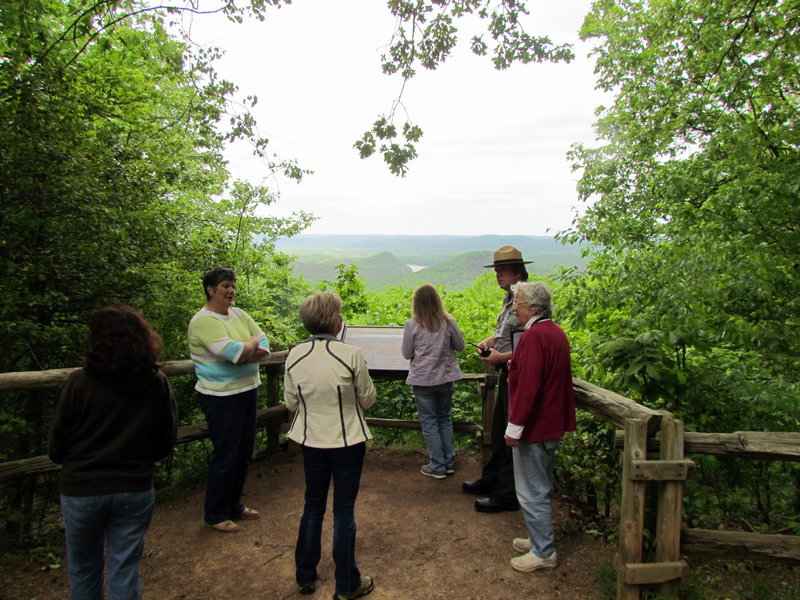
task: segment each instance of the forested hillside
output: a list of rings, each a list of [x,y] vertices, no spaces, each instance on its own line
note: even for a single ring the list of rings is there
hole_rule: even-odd
[[[281,238],[276,241],[276,247],[282,251],[304,257],[324,257],[334,255],[358,256],[374,254],[384,251],[390,252],[407,264],[431,265],[448,258],[475,251],[483,251],[492,252],[503,245],[512,245],[519,249],[526,255],[553,255],[578,256],[580,244],[566,244],[552,236],[491,235],[469,236],[441,235],[377,235],[311,234],[305,233],[291,238]]]
[[[292,270],[313,285],[336,277],[336,265],[351,264],[358,266],[358,273],[370,290],[379,290],[392,285],[414,286],[427,282],[455,289],[465,289],[484,271],[484,265],[491,264],[493,251],[504,245],[512,245],[520,249],[527,260],[531,260],[530,272],[543,276],[553,275],[562,269],[584,266],[587,261],[582,257],[579,244],[565,244],[551,237],[539,236],[409,236],[373,235],[304,235],[278,240],[275,247],[295,257],[291,262]],[[409,265],[424,267],[413,272]]]

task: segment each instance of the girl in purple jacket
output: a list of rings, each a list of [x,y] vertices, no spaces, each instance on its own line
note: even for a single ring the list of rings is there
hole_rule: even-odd
[[[465,347],[465,340],[453,317],[445,311],[441,297],[432,285],[425,284],[416,289],[413,297],[412,316],[405,324],[401,350],[403,357],[410,360],[409,372],[406,383],[412,386],[418,410],[422,431],[430,456],[430,462],[421,467],[420,473],[436,479],[442,479],[454,473],[454,461],[455,455],[451,408],[454,382],[462,378],[455,352]]]

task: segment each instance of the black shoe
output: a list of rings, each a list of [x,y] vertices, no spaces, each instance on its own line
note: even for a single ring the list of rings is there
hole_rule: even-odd
[[[495,513],[505,511],[514,511],[519,509],[519,504],[516,500],[512,501],[508,500],[503,500],[493,497],[489,497],[476,500],[474,506],[476,511],[488,513]]]
[[[495,490],[493,486],[481,479],[473,481],[466,481],[462,483],[462,491],[465,493],[480,495],[484,495],[491,494]]]
[[[299,585],[298,588],[299,594],[307,595],[312,594],[315,592],[315,584],[311,584]]]

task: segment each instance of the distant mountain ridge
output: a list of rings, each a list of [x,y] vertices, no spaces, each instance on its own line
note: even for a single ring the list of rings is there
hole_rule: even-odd
[[[484,265],[491,264],[493,252],[501,246],[512,245],[521,251],[525,259],[534,261],[528,268],[531,273],[546,275],[556,272],[559,267],[582,266],[585,262],[580,255],[580,248],[576,245],[566,245],[549,236],[448,236],[308,234],[276,241],[277,250],[297,257],[292,263],[293,270],[313,285],[323,279],[335,280],[337,264],[355,264],[369,289],[381,289],[393,285],[413,287],[425,281],[453,289],[462,289],[469,286],[485,269]],[[413,273],[409,264],[427,266]]]
[[[407,264],[434,264],[448,258],[469,252],[480,251],[494,252],[500,246],[511,245],[521,250],[524,255],[542,253],[563,253],[565,248],[571,248],[550,236],[512,236],[490,235],[475,236],[389,235],[368,234],[363,235],[329,234],[302,234],[296,237],[279,239],[276,244],[279,250],[292,254],[302,255],[322,253],[329,255],[333,252],[342,255],[356,256],[388,251]],[[426,258],[439,256],[438,260],[428,263],[411,260],[419,256]]]

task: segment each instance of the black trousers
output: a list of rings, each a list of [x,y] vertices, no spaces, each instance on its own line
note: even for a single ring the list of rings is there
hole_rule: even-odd
[[[504,436],[508,421],[508,407],[509,403],[508,388],[508,374],[507,369],[502,369],[498,379],[496,400],[492,417],[491,445],[492,454],[489,460],[484,466],[482,472],[482,480],[495,488],[491,496],[502,502],[516,502],[512,453],[512,448],[506,445]]]

